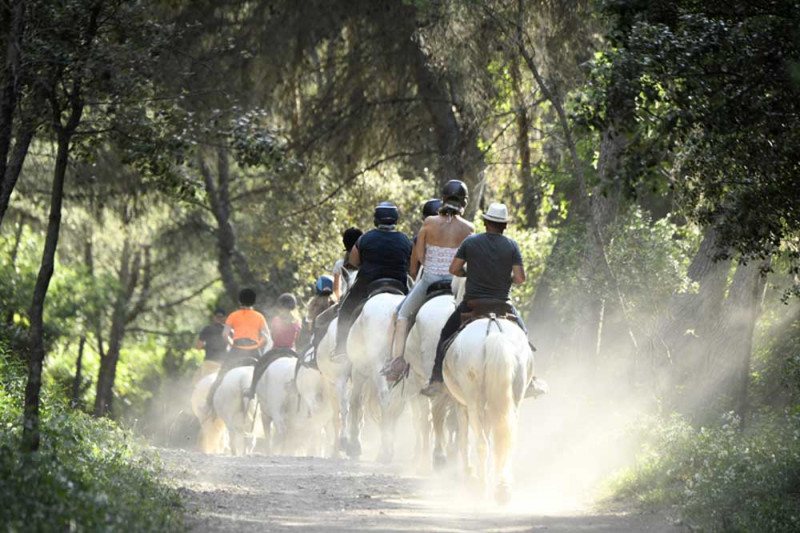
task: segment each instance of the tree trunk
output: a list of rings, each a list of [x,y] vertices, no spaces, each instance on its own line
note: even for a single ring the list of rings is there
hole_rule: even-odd
[[[413,67],[419,95],[430,117],[438,151],[437,182],[437,193],[448,180],[460,180],[465,182],[470,192],[470,203],[466,210],[466,217],[471,220],[481,203],[485,185],[482,180],[482,174],[485,167],[484,153],[478,148],[478,133],[474,129],[461,127],[453,110],[454,103],[446,87],[446,81],[432,70],[427,56],[416,39],[409,37],[410,55],[413,59]]]
[[[13,126],[19,88],[19,73],[21,56],[22,40],[25,18],[25,0],[14,0],[7,11],[8,20],[7,35],[5,44],[6,56],[3,67],[3,76],[4,82],[0,91],[0,179],[2,179],[2,191],[6,190],[6,171],[13,130]],[[0,226],[8,203],[0,203]]]
[[[69,156],[69,145],[73,129],[60,129],[57,136],[58,144],[51,195],[50,210],[44,248],[38,276],[35,284],[31,307],[29,312],[30,322],[28,341],[28,377],[26,386],[24,412],[23,446],[26,451],[37,451],[40,443],[39,420],[39,410],[42,368],[45,355],[43,314],[45,298],[54,269],[55,254],[59,236],[65,179]]]
[[[71,393],[71,406],[74,408],[80,408],[81,404],[81,395],[83,387],[82,384],[83,377],[82,376],[82,370],[83,356],[86,339],[86,335],[80,335],[78,354],[76,361],[76,370]]]
[[[11,157],[4,169],[4,173],[0,176],[3,180],[0,184],[0,226],[1,226],[10,201],[11,196],[18,180],[32,140],[36,129],[34,119],[29,117],[24,119],[19,129],[17,138],[12,151]]]
[[[138,269],[137,263],[132,257],[130,238],[126,236],[120,262],[118,295],[114,303],[111,320],[111,328],[108,341],[108,350],[101,358],[97,381],[96,392],[93,414],[98,417],[110,415],[113,401],[113,386],[115,381],[117,365],[124,337],[128,311],[128,303],[135,287],[136,276],[134,270]]]
[[[709,348],[704,359],[704,371],[696,373],[706,378],[695,386],[704,393],[696,408],[704,409],[711,405],[715,405],[718,394],[731,400],[731,406],[744,422],[747,414],[747,397],[754,331],[756,322],[761,310],[766,284],[766,278],[762,273],[769,264],[765,261],[738,264],[726,298],[723,304],[723,311],[715,327]]]
[[[231,209],[229,191],[230,178],[226,151],[220,148],[217,153],[217,183],[215,181],[210,168],[201,156],[200,166],[211,209],[217,224],[216,236],[218,256],[218,266],[225,290],[231,302],[237,302],[241,286],[239,282],[255,287],[256,279],[249,267],[246,260],[237,248],[235,232],[231,220]]]
[[[525,215],[525,226],[534,229],[538,228],[539,209],[541,204],[541,190],[538,182],[533,179],[531,168],[530,127],[530,120],[523,93],[519,62],[520,58],[518,53],[512,53],[510,64],[511,77],[516,113],[517,136],[516,141],[519,160],[519,179],[523,193],[523,211]],[[518,39],[522,40],[522,23],[518,20]],[[518,17],[523,17],[523,10],[518,7]],[[518,5],[522,3],[523,0],[518,0]]]

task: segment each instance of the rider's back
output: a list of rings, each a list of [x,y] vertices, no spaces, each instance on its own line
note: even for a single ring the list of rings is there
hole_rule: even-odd
[[[362,236],[356,246],[358,250],[361,263],[358,276],[363,279],[372,280],[380,278],[393,278],[405,283],[409,268],[412,243],[403,233],[396,231],[388,231],[373,229]]]
[[[465,238],[474,233],[474,226],[461,217],[457,216],[435,215],[425,219],[423,226],[425,233],[425,242],[426,246],[434,246],[450,248],[458,248]]]

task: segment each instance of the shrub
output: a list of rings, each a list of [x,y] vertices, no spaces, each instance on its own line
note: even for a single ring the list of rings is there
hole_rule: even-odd
[[[647,444],[635,467],[621,474],[614,482],[613,490],[617,497],[635,499],[647,507],[658,508],[677,505],[684,519],[695,527],[708,531],[752,531],[791,532],[800,530],[800,506],[797,499],[800,489],[800,412],[788,410],[780,415],[758,414],[747,428],[743,429],[737,417],[731,413],[725,415],[717,427],[695,429],[681,417],[649,424],[645,429]]]
[[[47,395],[42,412],[42,438],[40,450],[32,454],[22,453],[20,446],[22,428],[20,402],[23,379],[19,365],[0,354],[0,486],[0,523],[6,531],[163,531],[180,530],[182,522],[182,510],[177,492],[159,480],[160,467],[156,459],[132,444],[130,437],[108,420],[99,420],[69,409],[56,398]]]

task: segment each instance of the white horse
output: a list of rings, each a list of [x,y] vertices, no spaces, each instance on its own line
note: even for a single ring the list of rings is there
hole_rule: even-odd
[[[391,293],[380,293],[368,299],[359,315],[354,322],[347,339],[347,355],[352,364],[351,376],[352,386],[350,397],[348,425],[349,440],[348,445],[348,456],[357,457],[361,455],[361,432],[363,425],[364,409],[369,408],[371,413],[378,419],[381,429],[381,449],[377,459],[382,462],[391,462],[394,450],[394,431],[396,422],[404,407],[402,387],[390,388],[381,372],[391,351],[393,313],[404,296]]]
[[[467,325],[457,336],[446,354],[443,370],[444,380],[450,392],[467,410],[468,421],[476,440],[479,464],[478,477],[485,488],[489,480],[487,461],[490,443],[494,457],[494,472],[497,485],[496,498],[501,502],[507,501],[510,496],[511,458],[515,441],[515,433],[519,412],[519,407],[533,374],[533,354],[525,334],[513,320],[481,318]],[[469,471],[469,458],[466,448],[466,439],[462,438],[462,452],[466,467]]]
[[[299,394],[295,377],[297,358],[290,356],[278,358],[269,365],[262,378],[257,385],[256,392],[261,412],[261,418],[268,454],[273,450],[278,454],[284,455],[302,453],[315,453],[318,447],[320,427],[308,423],[313,413],[308,411]],[[303,388],[314,387],[312,376],[302,372]],[[321,390],[321,384],[318,379],[316,384]]]
[[[351,371],[351,364],[348,358],[339,358],[335,360],[332,358],[336,343],[337,318],[330,323],[325,334],[318,344],[316,356],[317,363],[323,380],[323,393],[333,412],[332,416],[334,441],[331,454],[335,456],[347,450],[347,421],[349,409],[349,398],[348,383]]]
[[[405,383],[401,385],[416,393],[427,383],[431,374],[435,359],[436,348],[442,328],[455,307],[455,298],[448,293],[433,298],[422,305],[417,313],[416,321],[409,334],[405,350],[405,358],[411,368]],[[429,470],[431,454],[430,448],[431,422],[433,423],[434,439],[433,466],[442,467],[446,461],[446,450],[449,439],[445,427],[445,420],[448,412],[458,407],[451,396],[447,393],[439,395],[431,401],[419,394],[414,395],[410,403],[413,411],[417,437],[415,453],[415,461],[422,470]]]
[[[255,437],[252,431],[253,426],[252,415],[248,409],[249,400],[245,398],[244,393],[250,386],[254,370],[253,366],[234,367],[226,373],[213,398],[213,406],[216,413],[224,422],[230,436],[231,452],[236,455],[250,454],[255,446]]]
[[[228,434],[223,420],[213,412],[206,400],[211,386],[216,378],[217,372],[204,376],[195,386],[191,398],[192,409],[201,426],[198,436],[200,450],[207,454],[215,454],[222,453],[228,446]]]
[[[328,428],[332,425],[334,410],[326,394],[325,383],[320,370],[302,366],[296,371],[295,382],[296,388],[299,395],[296,419],[301,426],[306,437],[307,451],[308,455],[323,456],[323,447],[321,439],[323,432],[327,432]]]

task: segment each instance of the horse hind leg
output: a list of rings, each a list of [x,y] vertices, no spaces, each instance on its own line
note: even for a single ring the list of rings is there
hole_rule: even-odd
[[[449,441],[446,426],[446,421],[448,414],[448,407],[449,399],[447,395],[442,394],[434,398],[431,403],[431,418],[434,436],[433,458],[433,465],[436,470],[441,469],[446,466],[448,457],[447,446]]]
[[[492,434],[494,462],[494,466],[496,473],[497,485],[495,495],[497,502],[501,504],[507,504],[511,497],[511,459],[514,443],[516,424],[516,414],[514,407],[512,412],[491,413],[493,421]]]
[[[470,426],[475,436],[478,459],[478,480],[481,491],[485,490],[487,483],[488,448],[489,444],[485,416],[485,412],[482,405],[476,402],[472,402],[468,407],[468,415]]]

